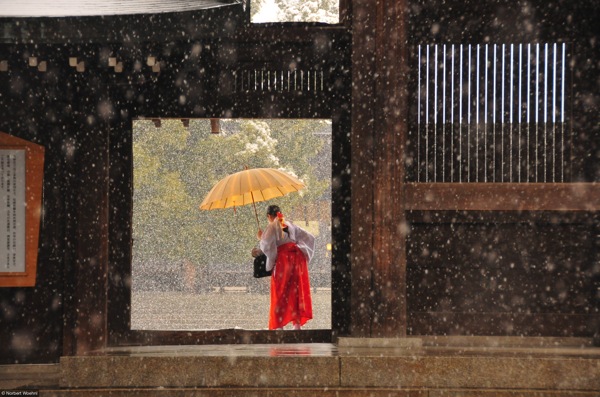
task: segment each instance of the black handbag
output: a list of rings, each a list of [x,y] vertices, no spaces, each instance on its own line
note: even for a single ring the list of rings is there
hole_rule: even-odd
[[[265,254],[261,254],[261,255],[256,256],[254,260],[254,265],[253,277],[255,278],[259,278],[271,276],[273,270],[269,271],[266,270],[266,266],[267,258]]]

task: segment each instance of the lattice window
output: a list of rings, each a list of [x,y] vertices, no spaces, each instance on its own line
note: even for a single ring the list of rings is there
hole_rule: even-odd
[[[569,182],[571,173],[571,134],[568,117],[569,111],[569,47],[566,43],[538,44],[496,44],[460,45],[448,44],[418,45],[417,85],[417,115],[409,136],[412,155],[412,180],[420,182]]]
[[[325,90],[324,73],[322,70],[275,70],[253,69],[233,71],[234,88],[234,92],[252,92],[263,91],[286,92],[298,91],[315,92],[320,92]]]

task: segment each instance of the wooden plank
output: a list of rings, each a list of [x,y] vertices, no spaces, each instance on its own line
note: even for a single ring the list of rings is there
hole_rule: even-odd
[[[592,324],[600,322],[600,315],[596,314],[544,313],[492,312],[409,312],[409,335],[455,335],[518,336],[562,336],[592,338],[594,331]]]
[[[405,205],[408,210],[457,210],[480,211],[600,211],[600,183],[552,183],[548,184],[524,183],[407,183],[405,187],[406,200]]]
[[[536,219],[527,215],[541,212],[519,214],[528,221],[524,223],[464,222],[458,217],[441,222],[434,219],[429,223],[412,224],[407,249],[409,266],[407,270],[409,325],[411,333],[499,335],[503,334],[532,335],[593,335],[598,313],[593,304],[596,287],[593,279],[597,248],[595,223],[561,223],[563,213],[554,213],[554,219]],[[562,319],[563,314],[577,315],[579,326],[571,328],[574,322]],[[587,213],[587,218],[598,218]]]

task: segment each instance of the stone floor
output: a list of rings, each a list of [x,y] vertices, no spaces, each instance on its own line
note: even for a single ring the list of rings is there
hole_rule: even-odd
[[[162,346],[127,347],[110,348],[85,356],[61,358],[60,363],[35,370],[35,366],[0,366],[0,390],[35,389],[45,396],[203,396],[369,396],[378,397],[389,396],[514,397],[518,396],[553,397],[573,396],[582,397],[600,396],[600,348],[593,347],[590,339],[568,338],[425,337],[420,338],[380,339],[341,338],[334,344]]]

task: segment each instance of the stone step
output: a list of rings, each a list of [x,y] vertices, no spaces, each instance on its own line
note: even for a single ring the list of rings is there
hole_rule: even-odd
[[[107,348],[86,356],[62,357],[59,364],[42,366],[26,365],[0,366],[0,391],[14,390],[39,390],[42,396],[136,396],[193,397],[221,396],[352,397],[356,396],[425,397],[600,397],[600,349],[591,345],[588,340],[551,338],[525,339],[479,338],[462,337],[451,339],[425,337],[380,339],[342,338],[335,344],[235,345],[189,346],[135,346]]]
[[[240,388],[337,388],[458,389],[545,390],[600,391],[600,349],[592,347],[528,348],[523,345],[505,348],[484,346],[449,347],[429,346],[418,338],[391,339],[379,347],[374,340],[339,341],[339,345],[326,344],[215,346],[116,348],[95,356],[61,357],[61,371],[60,388],[128,388],[132,387],[203,388],[235,387]]]
[[[58,387],[60,376],[60,364],[21,364],[19,365],[0,365],[0,391],[6,390],[10,390],[27,388]]]
[[[534,389],[588,391],[600,391],[600,359],[567,358],[452,356],[409,356],[284,357],[66,357],[61,360],[61,376],[59,384],[61,388],[137,388],[178,387],[182,388],[239,387],[243,388],[282,387],[304,388],[309,387],[336,388],[353,388],[370,387],[448,389],[458,388],[477,389]]]
[[[162,388],[158,389],[134,388],[119,389],[112,388],[108,389],[49,390],[43,390],[38,394],[43,397],[71,397],[75,396],[88,397],[193,397],[597,397],[600,393],[596,392],[538,390],[483,390],[461,389],[440,389],[436,390],[422,389],[374,388],[209,388],[205,389],[197,388]]]

